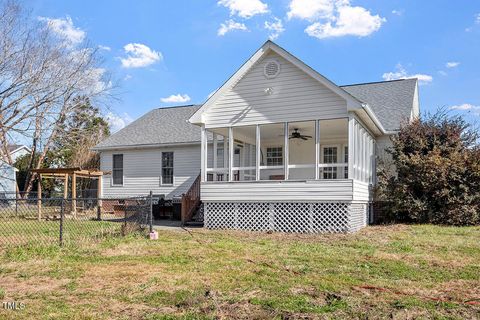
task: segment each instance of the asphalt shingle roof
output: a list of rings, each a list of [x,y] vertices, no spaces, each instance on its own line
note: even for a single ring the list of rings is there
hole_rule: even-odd
[[[111,136],[96,146],[97,150],[147,145],[200,142],[200,128],[189,123],[188,119],[202,106],[198,105],[188,105],[190,106],[170,107],[154,109]],[[359,100],[369,105],[385,129],[391,131],[398,130],[402,121],[409,118],[412,108],[416,83],[416,79],[401,80],[341,86],[340,87]]]
[[[132,146],[181,143],[196,142],[200,142],[200,128],[186,121],[201,107],[198,105],[189,105],[189,106],[158,108],[149,112],[114,134],[93,148],[98,149],[118,148]]]
[[[412,109],[417,79],[404,79],[402,80],[389,81],[381,82],[342,86],[340,87],[359,100],[368,104],[383,126],[388,131],[394,131],[399,129],[401,122],[409,119]]]

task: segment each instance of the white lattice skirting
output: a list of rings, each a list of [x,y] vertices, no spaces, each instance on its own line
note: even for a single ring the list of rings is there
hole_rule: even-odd
[[[354,232],[365,226],[367,221],[367,204],[363,203],[339,202],[327,202],[317,203],[295,202],[204,202],[204,223],[206,228],[213,229],[235,229],[255,231],[270,231],[302,233],[345,232]]]

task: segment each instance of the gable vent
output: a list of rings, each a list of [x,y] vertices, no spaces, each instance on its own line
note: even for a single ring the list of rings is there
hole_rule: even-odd
[[[264,74],[266,78],[270,79],[274,78],[279,74],[280,70],[280,64],[275,60],[270,60],[268,61],[267,61],[264,67]]]

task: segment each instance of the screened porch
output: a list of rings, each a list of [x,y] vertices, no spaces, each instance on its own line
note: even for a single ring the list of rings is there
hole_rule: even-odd
[[[202,128],[202,181],[206,184],[219,184],[241,182],[261,183],[271,181],[283,182],[294,181],[320,181],[357,180],[366,184],[373,183],[374,161],[374,138],[355,116],[345,118],[264,124],[218,128]]]

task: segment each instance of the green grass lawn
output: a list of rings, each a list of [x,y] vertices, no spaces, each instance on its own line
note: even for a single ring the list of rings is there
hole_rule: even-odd
[[[17,218],[7,218],[5,219],[0,219],[0,247],[9,247],[23,245],[38,245],[42,246],[57,245],[60,243],[60,220],[44,220]],[[80,217],[76,219],[65,218],[63,225],[63,243],[66,245],[81,242],[96,242],[110,236],[121,233],[122,226],[122,222],[95,221],[88,217],[84,218]]]
[[[314,236],[198,230],[184,231],[159,231],[159,240],[151,241],[139,236],[111,238],[95,244],[83,245],[69,245],[65,247],[32,245],[7,249],[0,253],[0,300],[24,302],[26,308],[18,311],[0,310],[0,318],[13,319],[209,319],[228,318],[261,319],[275,318],[282,319],[339,318],[382,319],[386,318],[401,319],[427,318],[436,319],[480,319],[480,227],[459,228],[424,225],[416,226],[397,225],[369,227],[355,234]]]

